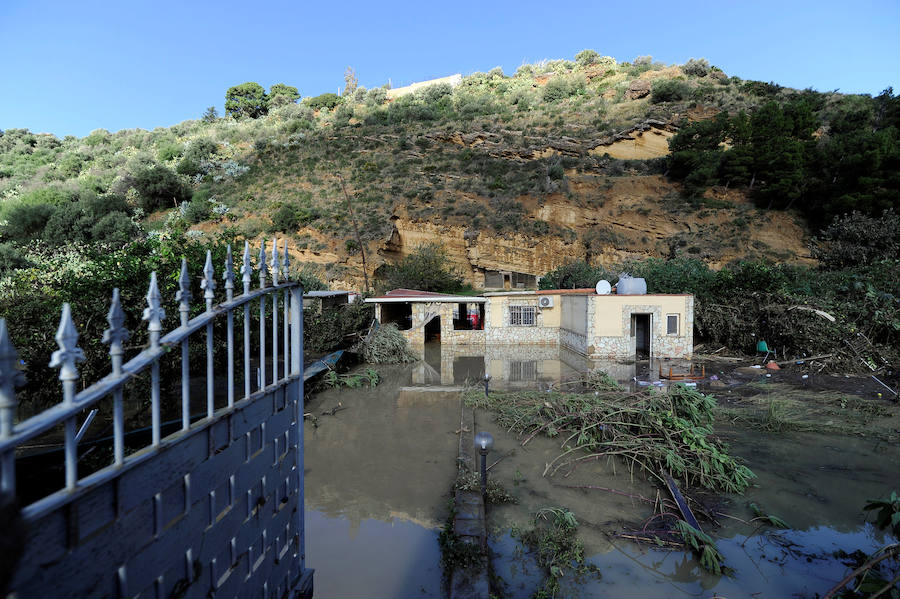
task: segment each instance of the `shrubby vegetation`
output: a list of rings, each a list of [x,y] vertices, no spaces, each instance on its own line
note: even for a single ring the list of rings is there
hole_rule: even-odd
[[[751,112],[740,111],[731,115],[723,111],[714,119],[686,124],[670,142],[669,174],[684,181],[688,194],[699,194],[712,185],[745,186],[751,191],[761,207],[783,209],[798,208],[814,226],[823,227],[834,218],[853,211],[872,217],[897,206],[900,199],[900,100],[890,87],[877,97],[843,96],[807,91],[787,95],[779,88],[771,86],[749,86],[748,91],[767,100]],[[680,83],[675,80],[654,85],[654,99],[659,85],[667,88]]]
[[[394,265],[384,265],[378,274],[379,279],[379,288],[385,291],[400,288],[413,289],[425,291],[448,293],[461,292],[464,288],[462,276],[449,265],[445,249],[440,244],[426,244],[417,247],[412,253],[406,256]]]
[[[748,352],[754,351],[757,341],[766,340],[769,345],[795,356],[829,354],[844,347],[844,342],[859,332],[876,344],[879,352],[889,360],[900,358],[896,349],[900,343],[900,280],[895,276],[900,270],[899,260],[875,258],[866,263],[856,263],[851,267],[829,270],[760,262],[739,262],[715,272],[698,259],[678,258],[673,260],[650,259],[623,265],[623,271],[646,279],[649,293],[693,293],[695,297],[695,328],[700,340]],[[858,361],[839,362],[834,358],[832,366],[854,370],[863,366]],[[814,310],[822,311],[837,319],[832,322]]]
[[[211,219],[231,236],[251,238],[274,231],[293,236],[293,247],[342,255],[359,251],[337,173],[345,178],[363,244],[382,243],[391,232],[391,216],[465,227],[467,240],[486,232],[492,235],[536,234],[584,244],[589,261],[617,239],[601,226],[581,233],[536,219],[534,208],[552,194],[574,196],[567,172],[596,177],[598,188],[624,173],[663,173],[683,182],[688,202],[670,202],[688,211],[716,206],[703,195],[710,186],[743,187],[755,197],[762,219],[766,209],[797,209],[821,232],[814,251],[828,270],[822,272],[767,266],[760,268],[786,286],[750,291],[747,268],[719,273],[672,263],[653,269],[653,276],[662,282],[688,269],[697,288],[701,334],[745,348],[753,333],[784,337],[788,347],[813,347],[801,334],[805,325],[761,332],[713,319],[713,306],[725,299],[765,321],[782,306],[805,303],[836,312],[885,343],[892,339],[898,292],[887,274],[896,259],[900,102],[889,88],[876,98],[786,89],[776,84],[730,78],[703,59],[691,59],[678,71],[644,56],[623,64],[590,49],[569,60],[551,60],[522,66],[510,77],[499,68],[465,77],[458,86],[434,85],[389,102],[384,87],[299,99],[296,87],[274,84],[268,93],[252,81],[229,89],[225,119],[209,108],[201,119],[154,130],[95,131],[83,138],[62,138],[15,128],[0,132],[0,268],[18,286],[20,272],[62,268],[49,257],[69,251],[67,243],[77,242],[77,256],[132,251]],[[668,160],[623,161],[569,149],[583,142],[609,138],[650,118],[669,122],[697,108],[701,117],[718,110],[718,117],[682,123]],[[440,272],[445,265],[423,261],[383,268],[378,274],[384,287],[421,286],[418,272]],[[603,273],[567,266],[549,278],[558,286],[591,286]],[[653,74],[651,99],[628,100],[626,94],[633,79]],[[458,291],[459,277],[450,271],[438,277],[437,291]],[[324,278],[346,280],[343,262],[324,265]],[[584,200],[579,209],[600,210],[603,192]],[[856,307],[843,304],[839,293],[830,289],[864,298]],[[818,324],[815,314],[791,311]],[[656,263],[634,267],[637,275]]]

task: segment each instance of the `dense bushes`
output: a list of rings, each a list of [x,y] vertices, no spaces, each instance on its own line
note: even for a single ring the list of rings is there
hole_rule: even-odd
[[[658,79],[654,81],[651,90],[651,100],[653,103],[674,102],[683,100],[690,95],[691,88],[686,82],[673,79]]]
[[[139,205],[147,213],[166,207],[174,207],[191,197],[191,190],[184,186],[173,171],[161,165],[151,165],[139,169],[133,176],[133,186],[139,196]]]
[[[668,261],[653,259],[627,264],[624,268],[633,275],[646,278],[649,293],[693,293],[695,297],[695,328],[701,339],[747,352],[753,352],[757,340],[765,340],[772,346],[796,356],[841,352],[844,341],[859,331],[880,346],[883,354],[896,357],[896,349],[900,336],[900,280],[896,277],[900,264],[897,260],[885,260],[851,269],[821,270],[759,262],[741,262],[714,272],[699,260],[679,258]],[[835,359],[834,365],[849,368],[858,368],[861,364],[853,361],[841,363]],[[825,311],[837,320],[833,323],[813,310]]]
[[[385,291],[397,288],[404,288],[447,293],[460,292],[463,288],[463,280],[460,274],[448,264],[447,254],[442,245],[434,244],[426,244],[416,247],[412,253],[406,256],[394,265],[384,265],[375,273],[379,280],[379,288]]]
[[[307,352],[322,353],[348,347],[359,340],[353,335],[366,330],[374,318],[374,306],[359,300],[351,304],[321,311],[312,308],[304,311],[304,347]]]
[[[605,279],[610,279],[610,275],[604,268],[592,266],[583,261],[577,261],[563,265],[544,275],[540,281],[540,289],[561,289],[594,288],[598,281]]]
[[[900,100],[890,88],[875,98],[856,96],[829,98],[824,94],[808,91],[770,100],[748,115],[742,111],[732,115],[723,112],[715,119],[686,124],[670,141],[669,167],[671,176],[684,181],[688,195],[698,195],[711,185],[748,186],[760,207],[781,209],[798,208],[815,227],[824,227],[835,218],[853,211],[872,218],[900,204]]]

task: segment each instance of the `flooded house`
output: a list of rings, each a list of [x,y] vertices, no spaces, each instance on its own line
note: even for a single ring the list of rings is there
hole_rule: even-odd
[[[406,289],[395,289],[382,296],[365,299],[366,303],[375,303],[376,319],[383,324],[394,323],[413,348],[422,348],[426,341],[438,341],[442,343],[483,346],[485,341],[484,321],[487,298],[478,296],[462,296]]]
[[[443,344],[490,346],[506,345],[560,347],[590,359],[631,360],[638,358],[691,358],[693,350],[694,297],[689,294],[614,293],[604,289],[579,289],[488,292],[479,297],[459,296],[403,289],[365,300],[376,305],[376,318],[383,323],[395,323],[414,347],[422,347],[426,341],[438,340]]]

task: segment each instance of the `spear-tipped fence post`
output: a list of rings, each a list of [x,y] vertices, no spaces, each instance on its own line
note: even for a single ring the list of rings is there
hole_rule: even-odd
[[[278,291],[274,289],[271,295],[272,299],[272,377],[273,384],[279,380],[278,356],[278,345],[279,341],[278,330]],[[273,238],[272,242],[271,261],[270,265],[272,274],[273,286],[278,286],[281,267],[277,240]]]
[[[148,330],[151,350],[159,349],[159,342],[162,330],[161,322],[165,317],[165,312],[161,304],[161,295],[159,291],[156,272],[151,273],[150,285],[146,297],[148,307],[144,309],[142,319],[148,323]],[[154,447],[160,444],[160,377],[159,356],[153,360],[151,368],[151,399],[152,443]]]
[[[259,309],[260,313],[259,326],[259,337],[260,341],[259,352],[258,379],[259,390],[265,387],[266,369],[265,349],[266,343],[265,297],[261,296],[259,300]],[[261,242],[258,260],[259,279],[260,289],[264,289],[266,285],[267,268],[266,259],[265,241],[264,238]]]
[[[244,382],[245,398],[249,397],[251,390],[250,336],[250,308],[249,303],[244,303],[244,324],[243,322],[244,334],[243,338],[244,344]],[[250,259],[250,249],[249,242],[245,241],[241,270],[244,295],[249,295],[252,281],[252,267]]]
[[[74,324],[69,303],[64,303],[59,327],[55,338],[60,349],[53,352],[49,366],[60,369],[59,379],[63,386],[63,405],[70,406],[74,404],[76,391],[75,384],[79,377],[76,362],[84,361],[84,353],[77,345],[79,336]],[[64,427],[65,445],[64,449],[65,457],[65,472],[66,488],[70,490],[75,488],[77,480],[77,459],[76,422],[74,415],[65,420]]]
[[[214,394],[213,341],[213,325],[211,319],[206,326],[207,358],[207,418],[211,419],[214,414]],[[207,250],[206,259],[204,270],[204,275],[201,286],[204,291],[204,297],[206,304],[206,311],[211,312],[215,295],[214,291],[216,287],[213,264],[212,263],[211,250]]]
[[[190,426],[190,390],[189,345],[188,335],[181,341],[181,383],[182,405],[182,430],[188,430]],[[180,322],[182,327],[186,327],[189,321],[190,301],[193,297],[190,288],[190,281],[186,259],[182,258],[180,275],[178,281],[179,289],[176,294],[176,299],[179,304]]]
[[[283,321],[284,325],[283,336],[283,353],[284,365],[283,372],[287,377],[290,370],[289,348],[290,346],[289,338],[290,320],[290,289],[285,289],[283,295]],[[290,282],[289,267],[290,259],[288,251],[288,241],[286,236],[283,241],[283,254],[282,265],[283,279],[285,283]]]
[[[234,318],[233,309],[229,308],[227,312],[227,397],[228,407],[234,406]],[[231,244],[227,244],[225,267],[223,277],[225,283],[226,297],[226,301],[230,303],[233,299],[234,293],[234,275],[232,249]]]
[[[119,378],[122,374],[122,367],[124,356],[123,343],[130,338],[130,332],[124,327],[125,315],[121,305],[119,288],[114,288],[110,307],[107,317],[109,328],[104,331],[102,341],[110,346],[109,353],[112,363],[112,375]],[[123,396],[122,385],[116,387],[113,396],[114,452],[114,462],[117,466],[124,462],[124,429]]]
[[[12,344],[8,334],[7,324],[5,318],[0,318],[0,440],[12,437],[18,404],[14,387],[24,384],[24,375],[18,368],[20,359],[18,353]],[[0,456],[0,490],[15,495],[15,450],[11,449]]]

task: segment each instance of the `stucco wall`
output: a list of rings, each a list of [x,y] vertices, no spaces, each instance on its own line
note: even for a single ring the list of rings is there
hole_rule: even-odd
[[[634,358],[636,340],[631,335],[631,319],[633,314],[651,314],[651,353],[652,357],[690,358],[693,350],[693,297],[688,295],[609,295],[605,296],[593,296],[595,307],[593,322],[593,330],[589,336],[588,356],[598,359],[611,359]],[[670,335],[666,333],[667,315],[678,315],[678,334]]]

